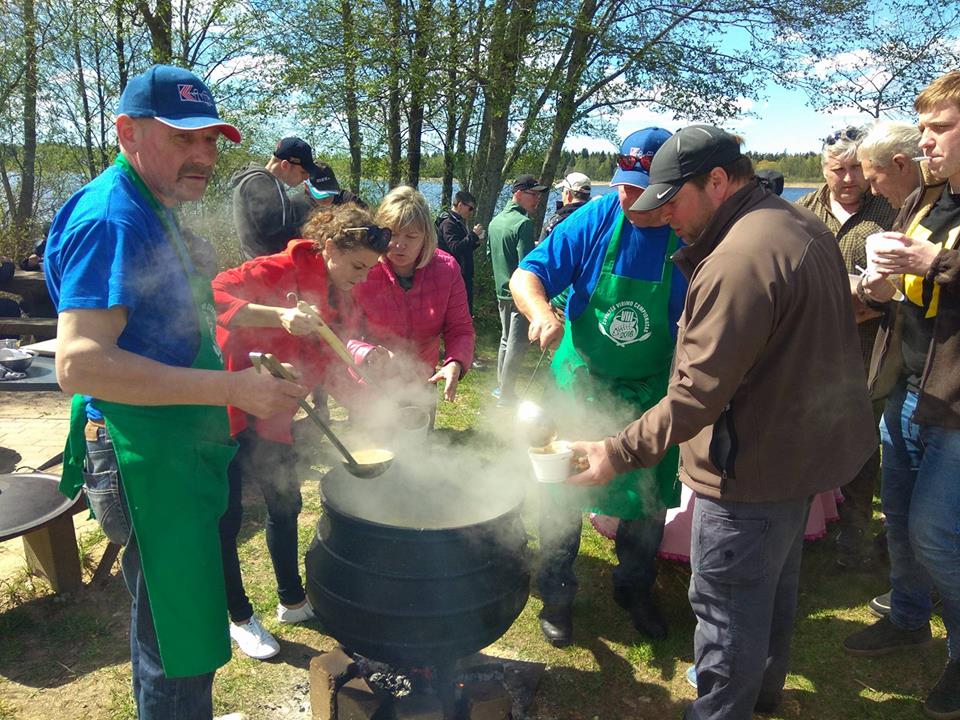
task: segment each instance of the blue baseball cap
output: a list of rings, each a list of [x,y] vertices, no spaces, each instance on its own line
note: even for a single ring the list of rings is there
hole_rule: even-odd
[[[154,65],[142,74],[130,79],[120,98],[117,114],[137,118],[152,118],[176,129],[191,130],[215,128],[235,144],[241,142],[241,134],[236,127],[221,120],[212,95],[201,79],[187,70],[169,65]]]
[[[610,182],[610,186],[629,185],[640,188],[646,188],[649,184],[649,171],[653,158],[657,151],[671,135],[670,131],[657,127],[651,127],[633,132],[625,138],[621,145],[617,168]]]

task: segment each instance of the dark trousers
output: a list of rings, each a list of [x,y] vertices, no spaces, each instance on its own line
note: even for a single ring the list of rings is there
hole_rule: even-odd
[[[220,533],[228,609],[232,622],[242,622],[253,616],[253,608],[244,590],[237,546],[237,539],[243,519],[242,486],[244,477],[254,477],[262,492],[267,506],[266,541],[275,574],[280,602],[287,607],[303,602],[305,594],[299,570],[297,519],[302,507],[302,499],[296,471],[297,457],[292,445],[264,440],[248,429],[236,437],[240,447],[236,456],[228,468],[229,496],[227,509],[220,522]]]
[[[579,551],[582,523],[582,511],[578,506],[562,501],[562,488],[544,487],[541,494],[540,517],[540,565],[538,577],[538,588],[544,605],[572,605],[578,586],[573,567]],[[657,575],[656,554],[662,538],[666,509],[651,516],[634,520],[620,520],[615,541],[618,565],[613,572],[614,588],[630,596],[641,598],[648,597],[653,590]]]
[[[872,518],[873,498],[879,487],[880,471],[880,440],[878,432],[876,450],[850,482],[841,488],[844,498],[844,502],[841,508],[841,529],[840,543],[852,552],[863,552],[864,538]],[[874,425],[878,427],[884,411],[885,400],[873,401]]]
[[[688,598],[698,621],[694,636],[694,651],[698,683],[698,698],[685,710],[685,720],[750,720],[756,702],[778,704],[786,677],[795,619],[803,537],[810,503],[809,498],[759,503],[725,502],[698,495],[695,504],[691,538],[691,579]]]

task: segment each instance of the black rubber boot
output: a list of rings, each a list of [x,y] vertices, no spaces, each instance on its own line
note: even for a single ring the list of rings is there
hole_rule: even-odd
[[[544,605],[540,615],[540,626],[545,639],[553,646],[559,648],[568,646],[572,640],[572,606],[566,605]]]

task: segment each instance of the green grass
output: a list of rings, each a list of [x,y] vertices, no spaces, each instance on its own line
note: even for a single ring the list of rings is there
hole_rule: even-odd
[[[661,603],[672,628],[669,638],[661,642],[643,642],[611,596],[611,573],[615,559],[612,545],[585,523],[577,571],[581,588],[575,604],[575,645],[559,651],[541,639],[537,615],[541,606],[534,587],[525,610],[491,652],[546,664],[532,718],[536,720],[621,720],[678,718],[694,694],[683,675],[691,660],[694,621],[686,596],[690,570],[684,566],[663,562],[658,582]],[[42,580],[25,574],[0,579],[0,720],[95,718],[130,720],[136,715],[131,697],[128,642],[129,599],[119,574],[100,588],[88,587],[75,597],[55,598]],[[827,539],[806,545],[790,674],[784,705],[776,718],[911,720],[920,717],[919,704],[938,676],[945,659],[943,625],[936,617],[933,630],[939,641],[931,648],[907,655],[854,659],[840,651],[842,637],[873,620],[864,606],[869,598],[888,589],[884,571],[848,575],[835,568],[833,544]],[[316,622],[297,626],[280,625],[274,618],[275,584],[263,533],[264,504],[257,488],[247,487],[240,549],[246,589],[264,623],[281,640],[281,653],[274,661],[258,662],[237,654],[216,674],[215,713],[243,711],[249,720],[310,716],[306,692],[308,658],[335,645]],[[495,383],[495,338],[489,331],[481,339],[481,356],[488,368],[468,373],[461,383],[456,404],[439,403],[438,432],[452,443],[489,443],[492,451],[500,450],[490,425],[507,421],[510,414],[491,409],[490,391]],[[303,470],[304,506],[300,522],[301,552],[310,544],[320,508],[317,480],[336,458],[324,443]],[[536,492],[532,482],[523,513],[536,548]],[[102,551],[103,538],[83,537],[84,556],[96,561]],[[530,352],[524,372],[531,373],[537,356]],[[547,373],[544,367],[531,393],[534,397]]]

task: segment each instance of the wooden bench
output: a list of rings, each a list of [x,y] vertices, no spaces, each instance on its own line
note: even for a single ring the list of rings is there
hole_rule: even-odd
[[[10,318],[0,317],[0,335],[8,335],[31,336],[45,339],[57,337],[57,318]]]

